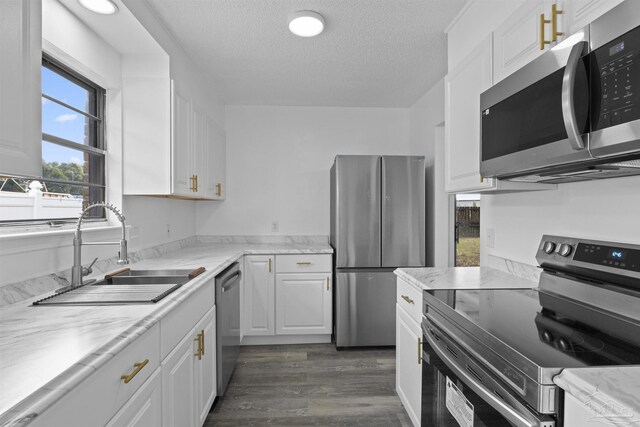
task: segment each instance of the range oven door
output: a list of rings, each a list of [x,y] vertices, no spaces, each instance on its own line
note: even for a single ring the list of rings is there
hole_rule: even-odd
[[[555,417],[535,413],[517,398],[509,393],[507,389],[467,354],[449,337],[423,319],[422,411],[421,426],[437,427],[560,427]]]
[[[592,159],[588,149],[589,127],[589,32],[587,27],[481,94],[481,175],[488,177],[510,178],[558,165],[578,164]]]

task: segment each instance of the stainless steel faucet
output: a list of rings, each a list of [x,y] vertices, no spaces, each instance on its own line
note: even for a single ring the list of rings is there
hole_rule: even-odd
[[[127,244],[125,230],[125,218],[119,210],[112,205],[102,202],[89,205],[82,212],[78,219],[73,241],[74,253],[74,263],[72,269],[71,283],[70,288],[74,288],[83,285],[82,278],[92,272],[91,268],[97,259],[97,258],[87,267],[82,267],[82,260],[81,251],[82,245],[120,245],[118,256],[117,264],[122,265],[129,263],[127,249]],[[122,236],[120,242],[91,242],[83,243],[81,237],[81,228],[84,216],[88,210],[97,207],[102,207],[113,212],[122,225]]]

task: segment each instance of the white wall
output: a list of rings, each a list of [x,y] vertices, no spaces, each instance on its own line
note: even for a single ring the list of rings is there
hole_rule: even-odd
[[[427,266],[445,267],[449,265],[449,252],[448,248],[449,230],[449,212],[450,196],[444,192],[444,152],[443,148],[444,140],[444,79],[441,79],[410,108],[410,139],[411,151],[416,154],[426,155],[426,198],[427,202],[426,219],[427,223],[426,260]]]
[[[410,141],[410,109],[303,107],[228,106],[226,117],[228,176],[226,202],[198,202],[197,207],[197,234],[230,235],[329,235],[329,171],[336,154],[411,154]],[[271,232],[272,221],[279,221],[279,232]]]
[[[640,196],[638,190],[640,183],[640,177],[629,177],[590,182],[562,184],[554,191],[513,193],[482,196],[482,230],[484,243],[487,228],[495,228],[495,248],[481,247],[481,264],[486,264],[489,254],[511,259],[536,266],[535,252],[543,234],[554,234],[564,236],[640,244],[640,228],[638,224],[638,214],[640,210]]]

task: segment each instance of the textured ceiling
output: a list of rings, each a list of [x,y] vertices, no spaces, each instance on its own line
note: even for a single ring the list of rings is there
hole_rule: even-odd
[[[147,0],[193,60],[209,75],[226,104],[267,105],[409,107],[446,73],[446,37],[443,30],[461,9],[466,0]],[[326,27],[320,36],[313,38],[296,37],[288,31],[288,15],[300,10],[312,10],[324,15]]]

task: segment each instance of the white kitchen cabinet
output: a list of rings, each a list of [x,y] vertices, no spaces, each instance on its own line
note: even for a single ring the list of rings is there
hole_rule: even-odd
[[[192,117],[193,113],[190,100],[182,95],[174,83],[172,87],[172,141],[171,145],[172,179],[172,187],[171,192],[176,195],[191,196],[194,194],[195,175],[193,169],[195,153],[192,135],[194,121]]]
[[[155,427],[160,426],[162,422],[161,379],[160,367],[152,375],[140,388],[125,405],[109,422],[106,427]]]
[[[568,30],[567,34],[571,34],[581,29],[623,1],[624,0],[565,0],[564,21],[565,25]],[[629,0],[633,1],[637,0]]]
[[[196,390],[195,395],[197,421],[199,426],[203,425],[215,398],[217,393],[216,338],[216,313],[214,307],[209,311],[195,327],[196,334],[200,333],[202,337],[202,343],[203,351],[200,359],[196,360],[194,373]]]
[[[275,291],[276,299],[276,334],[280,335],[291,334],[330,334],[332,330],[332,289],[331,272],[324,273],[306,273],[296,274],[288,273],[276,274],[276,287]]]
[[[204,197],[208,199],[219,200],[224,200],[226,197],[226,134],[210,117],[207,122],[206,130],[207,134],[207,142],[204,147],[205,151],[204,157],[206,160],[206,165],[204,173],[205,178],[204,185]]]
[[[419,426],[421,417],[422,377],[421,345],[422,333],[420,324],[421,318],[421,308],[422,296],[420,291],[402,280],[398,279],[397,289],[398,295],[396,306],[396,390],[410,418],[415,426]]]
[[[156,324],[126,347],[74,388],[61,399],[33,420],[32,426],[39,427],[81,425],[104,425],[116,415],[130,400],[160,366],[160,326]],[[145,409],[136,406],[131,411],[140,413],[146,417],[153,418],[152,411],[145,415]]]
[[[213,120],[202,107],[198,105],[183,92],[179,83],[168,78],[168,63],[166,77],[139,76],[146,66],[130,66],[131,71],[123,72],[123,127],[124,133],[123,156],[123,186],[125,195],[150,195],[198,200],[207,199],[224,200],[226,169],[226,142],[223,131],[216,128]]]
[[[243,322],[242,321],[243,336],[268,335],[275,335],[275,329],[275,257],[271,255],[246,255],[244,261],[244,283]]]
[[[41,2],[37,1],[11,0],[1,0],[0,5],[0,53],[2,60],[0,67],[0,174],[38,176],[42,175],[41,102],[41,66],[42,56],[41,45],[42,41]]]
[[[192,329],[183,339],[180,343],[162,363],[162,425],[169,426],[194,426],[196,418],[194,365],[196,361],[195,354],[197,343],[194,344],[194,334]]]
[[[540,18],[543,14],[546,20],[552,20],[551,16],[552,2],[548,0],[540,0],[531,2],[527,1],[499,26],[495,30],[493,34],[493,45],[494,53],[493,60],[494,84],[500,81],[504,78],[547,51],[552,43],[541,45],[541,41],[551,41],[551,30],[550,23],[544,24],[544,33],[541,32]]]
[[[445,191],[452,192],[477,191],[483,189],[490,189],[495,186],[494,179],[482,179],[479,172],[480,160],[480,94],[492,86],[492,37],[488,36],[454,69],[450,71],[445,78]]]
[[[213,307],[185,336],[175,349],[162,361],[162,425],[171,426],[202,426],[216,394],[215,307]]]

